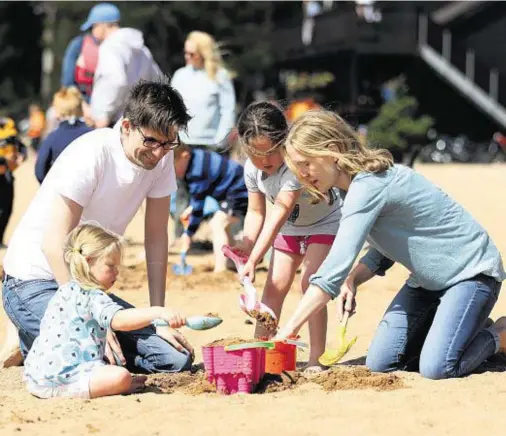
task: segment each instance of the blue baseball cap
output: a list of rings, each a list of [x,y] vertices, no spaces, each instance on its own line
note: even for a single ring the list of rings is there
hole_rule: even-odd
[[[80,27],[81,31],[86,31],[90,29],[94,24],[101,23],[112,23],[120,21],[120,12],[118,8],[114,5],[109,3],[101,3],[94,6],[90,11],[87,19],[85,23]]]

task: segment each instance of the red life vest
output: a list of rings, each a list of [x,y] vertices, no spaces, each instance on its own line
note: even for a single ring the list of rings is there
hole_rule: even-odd
[[[84,62],[84,66],[80,66],[76,65],[75,70],[75,81],[81,91],[87,96],[91,96],[93,81],[94,76],[98,61],[98,56],[99,46],[91,35],[88,34],[84,36],[81,51],[81,55]]]

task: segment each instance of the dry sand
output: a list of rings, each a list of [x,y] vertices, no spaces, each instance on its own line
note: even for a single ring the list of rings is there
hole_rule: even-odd
[[[37,400],[25,391],[21,382],[22,368],[0,370],[0,435],[22,434],[37,435],[75,434],[162,435],[168,434],[205,435],[254,434],[268,430],[270,434],[291,435],[341,434],[352,435],[376,434],[395,435],[424,434],[503,434],[506,421],[501,411],[506,401],[506,385],[502,365],[486,365],[478,373],[462,379],[436,382],[422,379],[419,375],[399,372],[392,375],[372,375],[362,367],[368,345],[384,310],[408,274],[397,264],[385,278],[376,278],[359,290],[357,314],[349,323],[349,333],[360,337],[346,358],[346,364],[325,377],[321,376],[309,382],[294,374],[270,380],[259,389],[264,392],[251,395],[219,396],[208,392],[200,364],[193,375],[151,376],[146,393],[93,400]],[[219,338],[252,336],[254,327],[245,323],[246,317],[238,308],[238,283],[233,273],[216,275],[210,272],[212,257],[194,255],[187,260],[196,267],[194,275],[178,279],[169,274],[167,302],[188,314],[219,313],[225,321],[217,329],[204,332],[183,331],[195,346],[198,365],[202,361],[200,346]],[[502,252],[506,252],[505,202],[506,170],[505,166],[423,166],[416,168],[465,205],[489,231]],[[134,244],[129,247],[117,294],[139,306],[148,304],[145,269],[143,264],[135,265],[142,245]],[[36,189],[32,159],[18,171],[16,185],[17,193],[14,215],[8,230],[8,238]],[[142,210],[129,228],[127,234],[133,242],[142,242]],[[286,302],[284,314],[291,313],[298,300],[298,290],[295,284]],[[506,298],[502,295],[493,313],[494,318],[506,312]],[[332,315],[329,324],[329,345],[335,344],[336,318]],[[0,311],[0,341],[3,340],[5,315]],[[257,288],[265,281],[265,271],[258,274]],[[170,262],[177,262],[177,254],[171,253]],[[330,304],[330,314],[335,315],[335,304]],[[303,329],[302,338],[307,341],[307,330]],[[303,362],[307,355],[300,353],[299,360]]]

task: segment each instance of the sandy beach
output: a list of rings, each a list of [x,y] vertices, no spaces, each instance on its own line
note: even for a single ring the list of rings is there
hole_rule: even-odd
[[[400,372],[392,375],[370,375],[363,366],[368,346],[383,312],[407,276],[407,270],[396,264],[384,278],[375,278],[360,289],[357,298],[357,314],[349,321],[349,335],[358,335],[358,340],[339,368],[315,380],[291,384],[289,380],[275,392],[224,396],[195,389],[200,373],[190,376],[151,376],[145,393],[92,400],[40,400],[30,395],[22,386],[22,367],[0,370],[0,432],[2,436],[23,434],[28,435],[88,434],[107,435],[251,435],[266,431],[280,435],[419,435],[424,434],[447,435],[503,434],[506,421],[501,411],[506,401],[505,365],[485,364],[476,373],[461,379],[442,381],[423,380],[418,374]],[[246,317],[238,307],[239,284],[235,273],[215,274],[211,272],[212,258],[210,254],[188,256],[188,262],[195,267],[192,276],[178,277],[168,272],[167,304],[188,315],[218,312],[224,321],[217,329],[200,332],[182,329],[195,347],[197,369],[202,366],[201,346],[217,339],[231,337],[252,337],[254,326],[246,323]],[[415,168],[461,202],[489,232],[502,253],[506,253],[506,203],[502,200],[506,184],[506,167],[502,165],[449,165],[439,166],[419,165]],[[141,261],[143,233],[143,213],[141,209],[126,233],[130,241],[121,278],[114,291],[123,298],[140,307],[149,304],[145,266]],[[7,231],[7,241],[38,187],[33,172],[34,160],[32,156],[16,173],[16,196],[14,213]],[[281,321],[294,309],[300,296],[297,281],[288,296]],[[328,345],[335,345],[337,324],[335,304],[331,302]],[[506,297],[502,294],[492,314],[494,319],[506,313]],[[261,288],[267,274],[264,269],[257,274],[256,289]],[[0,308],[0,342],[3,341],[5,315]],[[170,265],[178,261],[177,250],[170,253]],[[301,332],[302,340],[308,340],[306,327]],[[297,359],[302,362],[308,357],[302,352]]]

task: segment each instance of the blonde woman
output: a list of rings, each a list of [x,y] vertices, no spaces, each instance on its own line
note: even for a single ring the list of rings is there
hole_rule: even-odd
[[[56,117],[59,122],[58,127],[45,138],[40,147],[37,157],[35,168],[35,174],[38,181],[42,183],[50,169],[56,159],[71,142],[82,135],[92,130],[83,120],[83,99],[80,92],[77,87],[73,87],[62,88],[54,94],[52,105]]]
[[[230,77],[224,66],[218,45],[211,35],[198,31],[193,31],[187,37],[184,47],[184,53],[186,66],[176,71],[172,80],[172,86],[181,94],[192,117],[188,125],[187,134],[181,133],[181,140],[193,148],[206,148],[216,152],[224,148],[224,142],[234,126],[235,120],[235,91]],[[182,181],[178,187],[177,200],[173,197],[172,211],[176,219],[176,235],[180,236],[183,231],[178,218],[187,207],[189,203],[189,196],[188,189]],[[216,209],[208,212],[213,213],[219,208],[216,204]]]
[[[122,245],[119,237],[94,224],[81,224],[70,233],[64,251],[64,258],[73,279],[60,287],[50,301],[40,326],[40,334],[36,339],[25,361],[25,378],[29,392],[40,398],[63,397],[91,398],[137,392],[144,388],[145,376],[132,376],[128,370],[122,366],[108,365],[104,362],[104,354],[107,330],[128,331],[144,328],[160,318],[174,328],[184,326],[184,320],[180,315],[167,308],[155,306],[141,309],[131,308],[125,309],[107,294],[116,281],[122,253]]]
[[[328,257],[310,280],[310,286],[292,317],[280,332],[278,337],[287,337],[296,333],[305,322],[337,296],[339,317],[354,311],[356,288],[376,275],[382,276],[394,262],[399,262],[412,273],[387,309],[368,351],[366,364],[372,371],[417,370],[426,378],[439,379],[465,376],[490,356],[506,350],[506,317],[501,318],[493,325],[487,324],[487,318],[497,300],[502,282],[506,277],[500,253],[483,227],[459,204],[425,178],[409,168],[393,164],[391,155],[385,150],[373,150],[362,144],[353,130],[336,114],[326,111],[311,111],[296,120],[287,137],[286,148],[288,164],[302,183],[321,199],[332,186],[346,192],[340,226]],[[366,239],[372,247],[352,271],[352,267]]]

